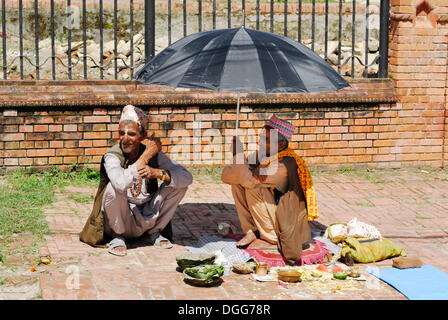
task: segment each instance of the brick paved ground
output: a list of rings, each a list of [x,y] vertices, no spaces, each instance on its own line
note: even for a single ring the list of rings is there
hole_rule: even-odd
[[[140,246],[136,242],[129,248],[127,257],[118,257],[108,254],[106,249],[93,248],[78,241],[78,234],[91,209],[91,203],[76,203],[68,198],[68,194],[93,194],[95,189],[67,187],[64,193],[58,193],[58,201],[46,209],[46,215],[51,231],[41,249],[41,255],[50,254],[57,265],[39,266],[41,287],[43,299],[347,299],[406,299],[403,295],[382,282],[378,289],[367,289],[364,281],[333,293],[334,281],[326,285],[312,285],[305,282],[285,287],[275,282],[263,283],[251,280],[249,276],[231,273],[220,286],[211,288],[192,287],[183,282],[181,273],[176,271],[175,256],[188,252],[183,246],[193,244],[199,236],[216,234],[217,223],[229,220],[239,226],[229,186],[200,178],[194,182],[180,206],[174,219],[175,246],[169,250]],[[353,217],[378,227],[384,236],[402,246],[409,255],[418,255],[422,260],[448,272],[448,170],[432,170],[428,172],[414,169],[392,171],[328,173],[320,172],[313,173],[321,215],[320,222],[327,225],[333,222],[346,222]],[[374,264],[360,266],[361,271],[372,265],[388,268],[393,263],[390,259]],[[79,289],[70,289],[70,285],[76,285],[71,276],[79,272]]]

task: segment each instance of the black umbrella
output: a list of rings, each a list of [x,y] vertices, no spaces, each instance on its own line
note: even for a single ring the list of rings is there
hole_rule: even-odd
[[[203,89],[209,90],[238,92],[237,115],[239,112],[239,92],[259,92],[263,93],[280,92],[323,92],[339,90],[349,85],[327,62],[307,47],[286,37],[266,32],[249,29],[242,27],[238,28],[207,31],[190,35],[172,44],[157,55],[135,74],[135,78],[145,83],[153,84],[166,85],[177,88]]]

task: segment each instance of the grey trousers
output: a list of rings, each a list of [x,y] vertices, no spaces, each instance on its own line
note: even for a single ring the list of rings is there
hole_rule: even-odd
[[[110,182],[106,188],[102,201],[102,206],[104,213],[105,233],[114,237],[120,236],[126,238],[138,238],[146,232],[149,234],[162,231],[174,216],[175,211],[186,192],[188,188],[174,188],[167,186],[164,182],[153,196],[150,201],[142,205],[136,205],[128,202],[127,194],[116,191]]]

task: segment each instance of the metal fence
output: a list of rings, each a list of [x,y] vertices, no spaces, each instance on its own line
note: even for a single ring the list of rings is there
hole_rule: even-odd
[[[337,39],[337,62],[334,67],[340,73],[349,68],[349,77],[356,77],[355,68],[357,64],[363,68],[362,77],[387,77],[388,55],[389,0],[380,0],[376,21],[372,19],[372,0],[352,0],[350,4],[345,0],[165,0],[18,0],[16,7],[6,6],[6,0],[1,0],[2,64],[3,79],[18,79],[23,80],[33,78],[38,80],[81,79],[133,79],[136,70],[155,55],[159,35],[167,38],[165,46],[191,33],[225,27],[230,28],[242,25],[247,27],[281,34],[303,43],[315,51],[318,42],[323,45],[322,58],[328,61],[330,57],[329,46],[330,36]],[[369,51],[370,36],[375,29],[379,29],[379,50],[373,58]],[[360,23],[365,24],[363,53],[361,57],[355,53]],[[128,55],[119,54],[119,41],[124,41]],[[368,74],[368,68],[379,63],[378,71],[373,74]],[[59,38],[63,43],[63,55],[55,41]],[[95,50],[89,52],[91,37],[100,43],[91,45]],[[25,48],[24,40],[34,44],[34,48]],[[351,28],[347,16],[346,12],[351,7]],[[105,13],[105,3],[112,13],[108,18]],[[366,6],[363,14],[356,13],[358,8]],[[337,36],[329,34],[332,26],[337,32]],[[137,49],[136,37],[140,33],[143,37],[139,41]],[[18,44],[18,52],[7,51]],[[157,24],[157,15],[163,15],[163,20]],[[106,40],[114,45],[106,50]],[[182,12],[180,16],[173,15],[175,9]],[[343,33],[351,35],[351,39],[345,40]],[[324,39],[317,39],[317,31],[322,35]],[[349,47],[347,57],[341,53]],[[192,27],[192,20],[197,19],[197,25]],[[182,30],[174,35],[175,27]],[[120,15],[126,13],[125,23]],[[82,40],[74,42],[74,36]],[[44,50],[47,56],[39,56]],[[297,8],[296,12],[291,12],[291,8]],[[41,5],[48,2],[48,8]],[[135,6],[144,9],[136,11]],[[378,25],[373,28],[372,21]],[[44,40],[47,45],[42,48]],[[126,77],[122,76],[126,70]]]

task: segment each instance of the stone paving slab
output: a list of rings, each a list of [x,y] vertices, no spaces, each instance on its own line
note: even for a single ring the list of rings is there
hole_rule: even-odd
[[[40,248],[41,255],[50,255],[57,265],[38,266],[43,299],[258,299],[406,299],[404,296],[383,282],[377,281],[378,286],[370,290],[364,281],[333,291],[340,282],[333,281],[325,285],[305,282],[283,286],[276,282],[257,282],[248,275],[231,274],[223,277],[223,282],[219,287],[205,288],[193,287],[185,283],[181,273],[176,270],[175,257],[188,252],[184,246],[194,244],[202,235],[216,235],[217,224],[224,221],[232,223],[239,228],[239,224],[229,185],[194,181],[173,218],[174,248],[167,250],[131,243],[126,257],[111,256],[105,248],[93,248],[79,241],[77,236],[90,212],[92,203],[76,203],[67,197],[71,192],[94,193],[95,189],[66,187],[65,193],[58,193],[57,201],[46,209],[46,217],[51,231]],[[317,173],[313,175],[320,211],[319,222],[327,225],[334,222],[347,222],[355,216],[361,221],[377,226],[383,235],[404,248],[408,255],[417,255],[425,262],[448,273],[448,175],[446,171],[432,172],[422,176],[418,171],[401,170],[390,172],[377,172],[378,180],[367,179],[360,174]],[[392,266],[392,259],[376,263],[359,265],[361,272],[370,267],[384,268]]]

